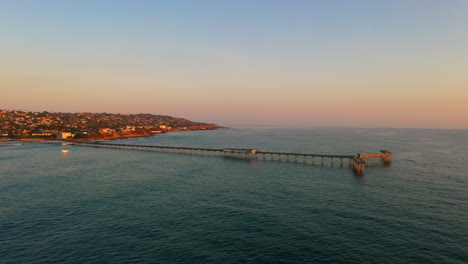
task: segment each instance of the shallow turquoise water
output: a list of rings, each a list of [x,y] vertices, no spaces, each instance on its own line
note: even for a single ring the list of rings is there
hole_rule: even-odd
[[[178,154],[27,143],[0,143],[0,263],[467,263],[468,256],[468,130],[364,129],[328,129],[292,128],[288,129],[229,129],[210,131],[179,132],[143,138],[115,141],[131,144],[207,147],[252,147],[265,150],[339,154],[372,153],[385,148],[395,153],[393,166],[368,168],[364,177],[355,176],[349,168],[312,166],[294,162],[252,161]],[[61,153],[62,148],[70,150],[67,154]]]

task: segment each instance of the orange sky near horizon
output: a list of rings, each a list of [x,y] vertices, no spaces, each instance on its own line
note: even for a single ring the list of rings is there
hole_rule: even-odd
[[[388,12],[378,16],[374,13],[381,10],[380,4],[367,4],[368,13],[340,19],[330,26],[324,22],[338,14],[336,6],[320,6],[305,2],[303,8],[308,11],[326,9],[314,18],[299,9],[291,13],[277,9],[264,12],[278,12],[285,17],[278,22],[267,16],[258,18],[259,10],[251,10],[252,16],[244,15],[248,23],[243,24],[233,18],[214,17],[213,12],[221,12],[221,6],[210,6],[205,21],[186,19],[193,24],[187,28],[159,28],[159,24],[179,21],[178,7],[158,16],[142,9],[133,14],[122,11],[128,3],[120,2],[109,10],[96,6],[96,16],[91,16],[87,22],[82,18],[61,16],[46,8],[40,9],[32,2],[20,8],[11,3],[11,12],[0,11],[0,35],[9,37],[0,43],[0,109],[35,111],[133,113],[148,113],[169,115],[227,126],[338,126],[440,128],[468,129],[468,18],[462,14],[468,13],[468,4],[432,3],[435,8],[419,4],[408,6],[397,0]],[[341,15],[355,12],[364,6],[354,6],[339,11]],[[65,10],[84,7],[77,3],[60,6]],[[127,20],[127,25],[117,18],[117,9]],[[36,16],[25,17],[24,7]],[[290,20],[298,16],[302,21]],[[25,20],[18,23],[17,16]],[[193,10],[183,10],[190,15]],[[157,9],[146,8],[157,13]],[[135,17],[148,19],[140,21]],[[244,7],[240,1],[238,8]]]

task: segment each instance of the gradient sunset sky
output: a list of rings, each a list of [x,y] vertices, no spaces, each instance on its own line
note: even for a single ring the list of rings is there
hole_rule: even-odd
[[[38,111],[131,113],[149,113],[169,115],[230,126],[330,126],[468,128],[468,1],[462,0],[315,1],[311,0],[277,1],[236,0],[152,1],[94,1],[0,0],[0,109]]]

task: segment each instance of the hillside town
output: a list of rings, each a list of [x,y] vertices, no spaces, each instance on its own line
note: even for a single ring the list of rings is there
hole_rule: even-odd
[[[96,140],[145,136],[172,131],[189,130],[208,130],[220,128],[218,125],[190,121],[186,119],[162,115],[144,114],[121,114],[99,113],[71,113],[49,112],[45,111],[41,112],[35,112],[0,110],[0,140],[49,140],[53,139],[70,140]]]

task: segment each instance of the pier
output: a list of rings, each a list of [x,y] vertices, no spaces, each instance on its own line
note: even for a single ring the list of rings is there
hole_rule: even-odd
[[[104,148],[124,149],[135,150],[145,150],[163,152],[191,154],[193,155],[216,156],[230,158],[256,160],[271,160],[301,163],[324,166],[326,164],[332,166],[336,166],[352,168],[355,173],[363,176],[366,166],[374,166],[391,165],[393,152],[381,149],[380,153],[372,154],[343,155],[323,154],[294,153],[286,152],[277,152],[244,148],[200,148],[188,147],[166,146],[137,145],[127,144],[116,144],[100,142],[87,142],[65,141],[54,141],[48,143],[54,143],[81,146]]]

